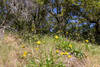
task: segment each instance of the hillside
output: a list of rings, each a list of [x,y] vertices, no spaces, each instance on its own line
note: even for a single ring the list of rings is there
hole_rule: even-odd
[[[98,46],[88,43],[84,42],[83,43],[81,42],[77,42],[69,40],[61,36],[56,35],[52,36],[44,35],[40,37],[38,35],[34,35],[33,38],[35,39],[30,39],[29,42],[26,42],[21,39],[18,35],[9,34],[5,34],[5,36],[3,40],[0,40],[0,67],[100,67],[100,62],[99,64],[100,60],[100,46],[96,45]],[[66,45],[68,46],[63,46]]]

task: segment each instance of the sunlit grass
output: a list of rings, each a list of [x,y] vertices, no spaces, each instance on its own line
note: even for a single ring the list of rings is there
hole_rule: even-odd
[[[55,36],[50,36],[46,35],[39,38],[38,36],[34,36],[35,41],[32,42],[32,40],[30,43],[22,41],[23,42],[17,43],[16,44],[14,39],[10,42],[10,41],[1,40],[0,43],[0,65],[6,65],[4,64],[11,66],[9,65],[13,65],[13,67],[25,67],[23,66],[30,67],[66,67],[69,61],[76,57],[77,57],[77,59],[81,57],[81,53],[83,56],[83,54],[85,55],[81,58],[85,58],[88,59],[88,64],[86,64],[86,67],[89,67],[93,65],[96,67],[100,67],[98,66],[100,63],[99,64],[100,60],[100,49],[99,51],[100,47],[100,46],[92,45],[91,44],[86,42],[87,43],[83,43],[69,40],[61,36],[56,35],[57,37],[56,39]],[[79,59],[81,60],[76,62],[79,62],[83,59]],[[12,64],[13,61],[16,64]],[[9,37],[8,35],[7,37]],[[1,62],[2,60],[2,64]],[[17,39],[16,41],[17,42]]]

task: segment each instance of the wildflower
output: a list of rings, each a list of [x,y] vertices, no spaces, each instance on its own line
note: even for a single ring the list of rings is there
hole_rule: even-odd
[[[68,32],[65,33],[68,34]]]
[[[56,53],[59,53],[59,50],[56,50]]]
[[[25,51],[23,54],[23,57],[26,57],[28,53],[28,52]]]
[[[68,58],[71,58],[73,56],[69,55],[68,54]]]
[[[40,45],[41,43],[41,41],[37,41],[36,44]]]
[[[68,55],[69,53],[67,51],[63,54]]]
[[[60,55],[64,55],[64,52],[61,52]]]
[[[86,40],[84,41],[87,43],[90,41]]]
[[[55,39],[58,39],[59,38],[56,34],[55,37]]]
[[[38,49],[40,48],[35,48],[36,51],[40,50]]]
[[[72,46],[73,45],[69,44],[69,47],[72,48]]]

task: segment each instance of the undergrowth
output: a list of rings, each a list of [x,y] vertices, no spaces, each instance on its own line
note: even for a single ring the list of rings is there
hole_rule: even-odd
[[[49,36],[47,35],[42,36],[40,35],[33,35],[28,38],[25,37],[25,36],[23,37],[22,36],[20,37],[15,35],[15,37],[11,36],[8,37],[8,35],[4,38],[5,39],[0,41],[0,50],[1,48],[0,55],[0,60],[2,60],[2,65],[8,64],[8,65],[8,67],[25,67],[23,66],[28,67],[71,67],[67,65],[70,64],[68,65],[73,65],[68,63],[70,62],[68,61],[72,62],[74,57],[80,61],[89,56],[95,55],[94,56],[94,57],[99,55],[100,52],[98,47],[92,45],[87,41],[89,40],[84,41],[84,43],[78,42],[78,43],[74,41],[68,40],[69,39],[62,37],[64,36],[54,35]],[[14,58],[18,60],[15,62],[15,66],[9,66],[10,65],[12,65],[12,63],[8,61],[12,61],[11,60],[14,53]],[[22,38],[20,41],[19,38]],[[89,67],[88,64],[87,67]],[[17,40],[15,39],[18,38]],[[95,61],[91,62],[92,63]],[[27,36],[29,35],[25,35]],[[25,38],[27,39],[23,39]],[[6,45],[6,49],[5,47]],[[76,62],[78,62],[77,60]],[[75,62],[74,63],[75,65]]]

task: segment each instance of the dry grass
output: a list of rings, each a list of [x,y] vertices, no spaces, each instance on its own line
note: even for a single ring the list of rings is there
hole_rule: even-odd
[[[19,37],[15,35],[11,35],[11,34],[9,35],[5,35],[5,36],[4,40],[0,40],[0,67],[23,67],[27,65],[30,58],[31,59],[32,57],[37,58],[34,60],[38,63],[42,61],[39,60],[43,59],[43,61],[45,61],[47,57],[46,56],[49,56],[50,56],[50,52],[52,51],[53,57],[60,56],[59,54],[56,54],[56,48],[55,44],[56,44],[54,40],[50,37],[45,36],[41,41],[43,42],[43,45],[36,46],[36,45],[34,46],[27,43],[27,44],[22,42],[21,39],[17,38]],[[72,57],[71,59],[67,58],[66,54],[65,56],[61,56],[59,59],[55,59],[53,60],[57,63],[60,61],[64,63],[66,67],[100,67],[100,62],[99,64],[100,60],[100,46],[91,46],[90,48],[92,49],[88,52],[86,52],[87,56],[88,57],[84,60],[83,58],[83,61],[80,60],[73,56]],[[26,52],[27,50],[28,54],[27,58],[21,58],[22,55],[25,50]],[[25,48],[20,47],[22,46],[23,43],[25,46]],[[82,44],[83,43],[79,43],[77,44]],[[76,44],[78,43],[74,42],[72,43],[76,43]],[[77,46],[81,47],[79,45]],[[85,50],[84,48],[83,51]],[[45,57],[45,53],[46,55]],[[36,49],[37,48],[39,49]]]
[[[87,67],[100,67],[100,46],[96,45],[98,46],[91,46],[91,49],[88,53],[88,57],[87,57],[89,64],[88,62]]]

